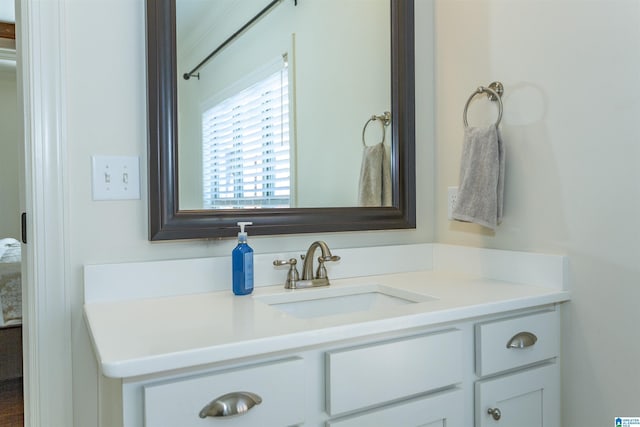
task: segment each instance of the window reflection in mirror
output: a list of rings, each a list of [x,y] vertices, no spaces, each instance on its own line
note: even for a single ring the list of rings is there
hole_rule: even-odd
[[[204,104],[201,115],[203,180],[202,204],[205,209],[284,208],[291,207],[290,140],[290,128],[287,54],[237,88],[232,90],[233,95],[211,106]]]
[[[353,207],[358,205],[358,188],[363,146],[363,126],[371,116],[391,110],[390,43],[390,0],[297,0],[283,0],[198,70],[198,76],[185,81],[182,77],[265,6],[265,0],[219,0],[212,9],[210,0],[177,0],[177,19],[179,206],[180,210],[302,207]],[[244,101],[239,96],[279,72],[281,81],[286,78],[286,87],[271,88],[272,99],[259,101],[255,117],[241,116]],[[369,126],[364,136],[369,146],[382,140],[380,126]],[[231,99],[237,104],[225,110],[216,110]],[[392,133],[391,127],[386,129],[389,147]]]

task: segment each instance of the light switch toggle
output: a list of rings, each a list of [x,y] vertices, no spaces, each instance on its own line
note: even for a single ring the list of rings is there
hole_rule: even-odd
[[[140,199],[140,189],[139,156],[92,156],[92,188],[93,200],[119,200]]]

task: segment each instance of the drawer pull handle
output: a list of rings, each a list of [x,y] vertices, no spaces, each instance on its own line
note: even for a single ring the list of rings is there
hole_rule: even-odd
[[[226,394],[215,399],[204,407],[199,414],[200,418],[215,417],[230,417],[243,415],[256,405],[260,404],[262,402],[262,398],[256,394],[248,392],[234,392],[232,393]]]
[[[499,408],[489,408],[487,411],[487,413],[493,417],[493,419],[497,421],[501,419],[501,412]]]
[[[537,337],[535,334],[528,332],[520,332],[512,337],[507,344],[507,348],[514,349],[521,349],[529,347],[534,345],[537,341]]]

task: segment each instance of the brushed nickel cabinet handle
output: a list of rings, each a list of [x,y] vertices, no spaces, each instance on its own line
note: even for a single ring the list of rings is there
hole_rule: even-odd
[[[501,419],[501,412],[499,408],[489,408],[487,411],[487,413],[493,417],[493,419],[497,421]]]
[[[530,332],[520,332],[513,336],[508,342],[506,347],[512,349],[521,349],[526,348],[532,346],[536,343],[537,339],[536,335]]]
[[[200,418],[215,417],[230,417],[243,415],[256,405],[260,404],[262,402],[262,398],[258,395],[250,392],[235,392],[226,394],[215,399],[204,407],[199,414]]]

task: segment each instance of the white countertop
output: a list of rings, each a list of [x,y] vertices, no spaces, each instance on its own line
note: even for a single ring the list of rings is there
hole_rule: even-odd
[[[461,274],[438,271],[425,271],[332,280],[332,288],[364,284],[378,284],[437,298],[436,300],[391,307],[371,312],[361,312],[308,319],[302,319],[291,316],[254,298],[284,292],[282,285],[256,288],[251,296],[234,296],[230,290],[178,296],[121,301],[93,302],[85,304],[85,315],[101,371],[106,377],[127,378],[255,356],[272,352],[288,350],[346,339],[432,325],[565,301],[569,299],[569,292],[542,286],[518,284]],[[304,293],[311,291],[303,289],[288,292]]]

